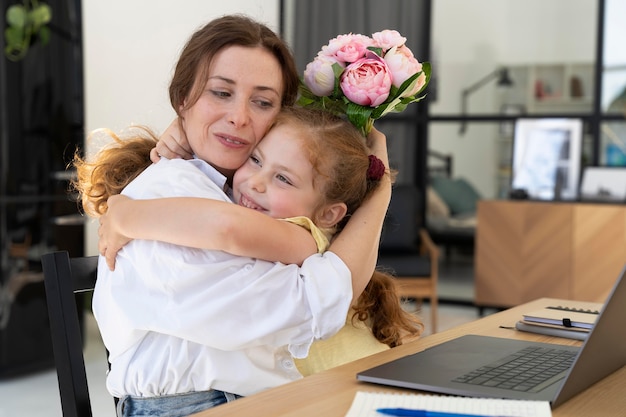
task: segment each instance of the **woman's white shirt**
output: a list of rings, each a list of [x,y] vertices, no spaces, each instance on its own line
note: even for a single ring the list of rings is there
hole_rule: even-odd
[[[92,308],[110,356],[111,366],[106,385],[113,396],[153,396],[216,389],[241,395],[248,395],[301,377],[291,357],[305,358],[312,341],[332,336],[343,327],[352,296],[350,271],[332,251],[311,256],[300,267],[235,256],[219,251],[201,250],[154,241],[133,240],[117,255],[115,271],[110,271],[101,256]],[[225,178],[202,160],[164,159],[148,168],[122,192],[135,199],[183,196],[203,197],[230,202],[224,191]]]

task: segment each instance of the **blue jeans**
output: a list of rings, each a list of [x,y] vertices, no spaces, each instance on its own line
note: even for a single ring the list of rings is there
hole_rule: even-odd
[[[216,406],[239,398],[241,396],[216,390],[204,391],[154,397],[143,397],[127,396],[120,398],[117,407],[117,413],[118,417],[152,417],[156,416],[163,417],[184,417]]]

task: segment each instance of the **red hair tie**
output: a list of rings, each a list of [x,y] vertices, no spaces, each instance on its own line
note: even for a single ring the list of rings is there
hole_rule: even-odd
[[[385,166],[383,162],[378,158],[374,155],[369,155],[369,166],[367,172],[367,179],[372,180],[380,180],[383,176],[385,172]]]

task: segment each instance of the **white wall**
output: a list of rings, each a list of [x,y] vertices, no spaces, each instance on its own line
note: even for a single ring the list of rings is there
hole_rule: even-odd
[[[279,0],[230,0],[224,1],[188,0],[108,0],[83,2],[83,17],[86,132],[103,127],[119,131],[132,124],[141,124],[149,126],[157,132],[163,132],[175,114],[170,105],[167,89],[179,53],[190,35],[198,28],[213,18],[230,13],[245,13],[265,23],[276,31],[279,24]],[[86,255],[97,254],[97,223],[92,221],[86,229]],[[88,143],[87,152],[94,152]]]
[[[479,80],[501,65],[574,62],[594,62],[595,56],[597,2],[588,0],[535,0],[513,1],[491,0],[435,0],[433,4],[433,67],[437,74],[438,96],[436,102],[431,103],[431,115],[459,114],[461,91]],[[498,128],[492,124],[474,123],[468,125],[465,135],[459,136],[459,123],[437,123],[431,126],[429,136],[431,149],[455,155],[454,162],[455,175],[468,178],[486,198],[493,197],[496,189],[496,151],[495,142]],[[478,111],[494,113],[496,95],[495,81],[470,95],[468,102],[473,115]]]

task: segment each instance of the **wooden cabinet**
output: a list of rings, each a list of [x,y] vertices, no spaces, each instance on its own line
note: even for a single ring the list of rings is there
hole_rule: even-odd
[[[479,306],[510,307],[542,297],[550,297],[599,302],[603,301],[626,263],[626,207],[622,205],[555,202],[485,200],[478,203],[475,257],[475,303]]]

